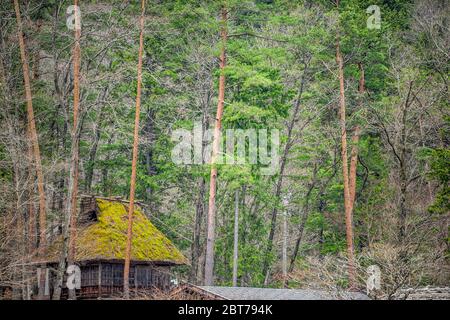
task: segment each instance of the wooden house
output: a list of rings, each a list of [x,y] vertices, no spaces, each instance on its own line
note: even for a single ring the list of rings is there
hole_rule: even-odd
[[[123,288],[123,277],[125,249],[127,236],[128,216],[128,202],[117,199],[108,199],[96,197],[83,197],[80,202],[80,213],[78,218],[76,244],[75,264],[81,268],[81,289],[76,289],[77,297],[89,299],[103,297],[109,297],[120,294]],[[150,290],[155,288],[166,291],[172,288],[170,268],[174,266],[186,264],[187,260],[165,235],[158,230],[143,213],[139,206],[135,206],[133,221],[132,253],[129,279],[131,290]],[[62,237],[60,236],[49,246],[46,259],[41,259],[38,263],[45,263],[49,271],[46,272],[48,287],[46,293],[51,296],[62,245]],[[67,295],[66,280],[63,280],[63,297]]]

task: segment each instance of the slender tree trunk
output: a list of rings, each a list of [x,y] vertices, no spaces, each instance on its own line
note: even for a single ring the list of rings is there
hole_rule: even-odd
[[[80,39],[81,31],[80,20],[78,22],[79,14],[75,14],[75,41],[73,51],[73,66],[74,70],[73,91],[73,101],[74,105],[73,116],[73,126],[72,135],[75,135],[72,139],[73,161],[71,164],[71,170],[73,170],[73,186],[68,190],[72,189],[72,193],[68,198],[70,201],[70,212],[68,212],[70,216],[70,232],[69,241],[68,264],[73,264],[75,260],[76,250],[76,239],[77,235],[76,231],[77,217],[77,206],[78,186],[79,164],[79,146],[81,130],[79,128],[79,111],[80,89],[79,83],[80,77]],[[69,299],[73,300],[76,299],[76,294],[75,289],[69,289]],[[75,7],[78,7],[78,0],[74,0]]]
[[[71,246],[75,246],[75,236],[72,232],[73,228],[76,227],[75,208],[76,210],[76,196],[74,197],[75,190],[78,188],[76,179],[78,168],[74,165],[78,160],[78,150],[77,145],[79,144],[81,129],[81,122],[78,122],[72,133],[72,145],[68,183],[68,194],[65,211],[63,227],[63,243],[60,260],[58,266],[57,277],[53,297],[54,300],[59,300],[61,295],[62,286],[64,273],[66,268],[66,262],[70,264],[73,262],[75,251]],[[72,297],[69,289],[69,299],[75,299],[74,292]]]
[[[157,171],[154,159],[154,146],[156,138],[155,125],[155,111],[150,107],[149,107],[145,121],[145,124],[143,129],[143,133],[146,138],[145,159],[145,163],[147,171],[147,175],[151,177],[156,175]],[[147,187],[146,194],[151,203],[153,203],[152,198],[154,191],[151,187]],[[152,205],[151,206],[153,211],[156,212],[156,208]]]
[[[204,278],[205,285],[213,285],[214,254],[215,232],[215,216],[216,212],[215,201],[216,190],[217,168],[215,165],[219,150],[221,123],[224,105],[225,87],[225,77],[224,70],[226,63],[227,22],[227,12],[224,6],[221,13],[221,22],[222,26],[221,30],[222,44],[220,59],[220,68],[221,72],[219,80],[219,93],[217,110],[215,124],[212,149],[211,164],[209,200],[207,230],[207,239],[205,261],[205,271]]]
[[[400,181],[400,201],[399,224],[399,239],[400,244],[403,243],[404,239],[406,236],[406,226],[407,212],[408,212],[406,200],[407,194],[407,168],[406,170],[407,138],[406,127],[410,96],[412,89],[412,82],[411,82],[407,97],[402,109],[401,120],[401,130],[400,139],[401,143],[400,150],[399,169],[400,173],[399,175]]]
[[[93,179],[94,171],[94,164],[101,135],[100,124],[99,122],[95,127],[94,132],[94,140],[91,148],[89,153],[89,157],[88,164],[86,170],[85,186],[85,190],[88,194],[91,191]]]
[[[234,238],[233,259],[233,270],[232,283],[235,288],[237,286],[238,268],[238,252],[239,224],[239,192],[240,191],[236,190],[235,195],[235,206],[234,227]]]
[[[103,194],[105,195],[109,195],[110,187],[109,189],[108,178],[109,173],[108,166],[104,166],[101,171],[102,177],[102,184]],[[111,144],[114,138],[115,138],[114,132],[113,130],[110,134],[110,137],[108,138],[107,145]],[[107,162],[109,161],[111,157],[110,153],[108,153],[105,158],[106,163]]]
[[[139,122],[141,98],[142,74],[142,68],[144,40],[144,24],[145,4],[145,0],[141,0],[140,34],[140,41],[138,57],[137,87],[135,114],[134,136],[131,179],[130,184],[130,193],[128,217],[128,222],[127,239],[125,256],[124,275],[123,283],[124,289],[124,295],[125,299],[130,299],[129,284],[129,275],[131,254],[132,236],[132,229],[134,208],[136,176],[138,152],[139,134]]]
[[[349,183],[349,187],[350,199],[352,211],[353,213],[356,191],[356,175],[358,156],[358,145],[360,134],[360,128],[359,126],[355,126],[352,138],[352,144],[350,164]]]
[[[283,287],[287,287],[287,278],[288,274],[287,265],[287,255],[288,235],[288,214],[287,210],[286,210],[283,215],[283,236],[282,257],[282,267]]]
[[[302,210],[302,214],[298,230],[298,234],[294,250],[292,254],[289,268],[289,272],[293,271],[295,263],[300,247],[303,236],[304,231],[309,214],[309,203],[312,191],[315,187],[316,183],[316,177],[318,169],[316,164],[314,167],[312,180],[309,185],[308,190],[305,196],[305,201]]]
[[[29,228],[29,252],[32,253],[36,247],[36,222],[34,202],[34,186],[35,174],[32,163],[33,163],[33,148],[32,144],[28,143],[27,142],[28,163],[29,161],[28,172],[28,212],[29,222],[28,220],[29,225],[28,230]],[[30,142],[31,140],[31,133],[28,127],[27,132]]]
[[[349,189],[352,211],[354,211],[354,206],[356,191],[356,176],[358,156],[358,144],[360,136],[360,126],[356,125],[353,132],[352,141],[351,157],[350,164]],[[360,77],[358,91],[360,95],[360,109],[362,106],[362,96],[365,91],[365,80],[364,69],[362,63],[359,63],[358,65],[360,72]]]
[[[419,117],[418,123],[419,125],[421,141],[422,148],[426,149],[425,139],[426,139],[425,135],[422,121],[422,117]],[[428,203],[431,203],[433,200],[433,190],[432,186],[431,181],[427,179],[428,181],[426,182],[428,193]],[[429,163],[427,162],[424,163],[425,172],[429,172],[430,168],[429,167]]]
[[[79,88],[80,48],[79,44],[81,29],[78,12],[75,13],[75,42],[73,50],[73,62],[74,82],[73,93],[74,97],[73,124],[71,143],[71,155],[69,165],[68,193],[64,218],[63,231],[63,245],[57,272],[57,277],[53,297],[54,300],[59,300],[61,296],[62,287],[64,275],[66,268],[66,261],[69,265],[74,263],[75,257],[76,229],[76,208],[78,188],[78,169],[79,145],[81,130],[81,123],[79,120]],[[69,300],[77,299],[75,289],[68,289]],[[78,8],[78,1],[76,0],[74,2],[75,7]]]
[[[355,273],[353,241],[352,210],[352,203],[350,195],[349,182],[347,147],[346,115],[345,96],[344,73],[343,58],[340,49],[339,31],[338,30],[336,41],[336,61],[338,65],[340,92],[339,100],[340,108],[339,112],[340,116],[341,136],[341,146],[342,168],[344,184],[344,201],[345,215],[346,229],[347,251],[348,265],[349,287],[354,289],[355,283]],[[339,9],[339,1],[336,2]]]
[[[18,215],[21,227],[16,230],[22,237],[18,243],[18,252],[22,251],[24,259],[21,266],[22,298],[24,300],[29,300],[30,286],[29,272],[32,271],[26,265],[34,254],[35,244],[34,228],[35,224],[33,201],[33,188],[34,184],[33,165],[33,151],[31,143],[30,145],[31,138],[29,127],[27,125],[27,136],[28,140],[25,146],[28,153],[28,157],[24,159],[27,165],[22,164],[20,145],[14,148],[13,154],[20,157],[13,159],[13,167],[15,187],[16,197],[16,215]],[[3,100],[2,106],[13,104],[10,98],[11,94],[8,85],[7,78],[3,63],[3,59],[0,58],[0,96]],[[27,168],[27,182],[26,186],[28,193],[24,195],[21,191],[21,185],[19,176],[20,168]],[[23,199],[28,202],[28,225],[27,222],[27,213],[22,209]],[[12,125],[10,128],[12,137],[19,134],[13,131],[19,125]],[[0,49],[4,49],[2,44]]]
[[[204,200],[206,189],[206,181],[204,177],[201,177],[199,183],[199,194],[196,203],[196,207],[193,240],[191,248],[191,264],[192,264],[190,277],[190,281],[196,284],[203,281],[202,279],[201,272],[203,265],[200,261],[201,251],[202,253],[201,242],[200,240],[202,235],[202,220],[204,216],[205,209],[205,205]],[[208,126],[208,112],[209,100],[210,92],[206,96],[206,101],[203,105],[202,130],[202,136],[201,140],[202,144],[201,152],[202,166],[204,163],[204,151],[203,134],[206,130]]]
[[[39,244],[41,257],[45,257],[46,251],[46,202],[44,186],[44,180],[40,153],[33,108],[32,101],[32,97],[30,81],[29,68],[27,56],[25,50],[25,45],[23,36],[21,15],[18,0],[14,0],[14,4],[17,23],[17,28],[23,73],[27,108],[28,124],[30,134],[33,147],[34,164],[36,168],[36,172],[38,185],[39,201],[39,223],[40,231],[39,229],[40,239]],[[39,290],[39,298],[42,299],[44,294],[43,290],[45,278],[41,276]]]
[[[298,114],[300,110],[300,104],[306,80],[306,72],[308,68],[308,64],[305,64],[304,72],[303,75],[295,104],[294,111],[291,120],[288,125],[287,135],[287,139],[283,154],[280,160],[280,170],[275,190],[275,195],[276,199],[280,198],[284,172],[286,166],[288,155],[293,143],[292,139],[293,131],[294,127],[298,120]],[[275,234],[277,217],[278,213],[278,210],[275,206],[272,210],[271,221],[271,226],[264,255],[263,266],[263,273],[265,276],[265,285],[268,285],[269,277],[270,255],[272,251]]]
[[[203,217],[204,211],[204,206],[205,184],[205,179],[201,178],[199,185],[199,194],[196,203],[196,208],[194,225],[194,229],[193,240],[191,250],[192,251],[191,256],[191,263],[192,265],[191,270],[190,281],[194,283],[198,283],[199,265],[200,249],[201,227],[201,221]]]

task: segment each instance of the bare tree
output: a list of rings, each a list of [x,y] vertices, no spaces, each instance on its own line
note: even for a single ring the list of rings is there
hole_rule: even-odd
[[[40,153],[37,133],[32,102],[32,98],[28,60],[25,49],[25,45],[23,36],[21,14],[18,0],[14,0],[14,4],[16,16],[18,37],[22,64],[26,99],[29,130],[33,147],[33,155],[38,183],[39,203],[39,215],[40,239],[39,243],[40,249],[40,253],[43,257],[45,255],[47,242],[46,235],[46,199],[44,187],[44,180]],[[41,276],[39,295],[41,299],[43,296],[43,282],[44,280]]]

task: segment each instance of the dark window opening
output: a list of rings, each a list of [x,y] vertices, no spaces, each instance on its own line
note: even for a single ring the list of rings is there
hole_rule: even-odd
[[[93,222],[98,221],[97,212],[95,210],[91,210],[86,213],[86,222]]]

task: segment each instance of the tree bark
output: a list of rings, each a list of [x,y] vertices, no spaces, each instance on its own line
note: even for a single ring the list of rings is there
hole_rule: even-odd
[[[287,209],[284,210],[286,210],[283,215],[283,236],[282,257],[282,265],[283,287],[287,287],[287,278],[288,274],[287,265],[287,255],[288,235],[288,214]]]
[[[75,41],[73,51],[73,74],[74,79],[73,90],[73,125],[71,141],[71,155],[69,165],[68,193],[65,211],[63,229],[63,243],[62,250],[58,267],[57,276],[53,298],[55,300],[59,300],[61,295],[63,279],[66,268],[66,263],[70,265],[74,263],[75,257],[76,231],[76,210],[78,187],[78,172],[79,144],[81,132],[81,123],[79,120],[79,85],[80,53],[80,47],[79,43],[81,30],[80,29],[79,12],[75,13]],[[76,294],[75,289],[68,289],[69,300],[76,300]],[[78,1],[74,0],[74,6],[78,9]]]
[[[344,75],[343,58],[340,49],[339,31],[337,31],[336,44],[336,61],[338,65],[339,85],[339,103],[340,107],[339,109],[341,133],[341,146],[342,168],[344,187],[344,201],[345,215],[346,231],[347,251],[348,265],[349,287],[354,289],[355,281],[355,273],[353,241],[352,210],[352,203],[350,195],[348,166],[347,145],[346,116],[345,94]],[[337,1],[337,6],[339,9],[339,1]]]
[[[69,194],[70,204],[68,213],[70,216],[70,233],[69,242],[68,263],[69,265],[74,263],[76,251],[76,239],[77,205],[78,185],[79,163],[79,147],[81,128],[79,130],[79,111],[80,89],[79,85],[80,71],[80,41],[81,29],[79,28],[80,21],[78,21],[79,13],[75,17],[75,40],[73,52],[74,83],[73,92],[74,107],[73,114],[73,133],[72,143],[73,161],[71,164],[71,170],[73,170],[73,187],[68,189],[72,190],[72,194]],[[76,299],[75,289],[69,289],[69,299]],[[78,7],[78,0],[74,0],[75,7]]]
[[[44,180],[39,146],[32,102],[32,98],[28,60],[25,50],[25,46],[22,28],[22,22],[18,0],[14,0],[14,4],[17,23],[17,28],[20,51],[23,73],[27,108],[28,124],[30,134],[33,148],[34,166],[35,164],[38,185],[39,201],[39,232],[40,238],[39,245],[41,258],[45,256],[47,242],[46,239],[46,200],[44,186]],[[45,281],[43,277],[41,277],[40,282],[39,298],[43,299],[43,282]]]
[[[221,72],[219,80],[219,93],[217,110],[215,124],[212,149],[211,164],[210,183],[209,198],[207,230],[207,239],[205,259],[205,266],[204,279],[205,285],[213,285],[214,254],[215,232],[215,216],[216,212],[215,201],[216,190],[217,168],[215,165],[219,150],[221,123],[224,105],[225,87],[225,77],[224,70],[226,63],[227,22],[227,12],[224,6],[221,11],[221,29],[222,45],[220,59],[220,68]]]
[[[33,252],[36,247],[36,222],[34,202],[33,196],[34,194],[34,189],[35,171],[32,164],[33,162],[33,148],[32,144],[28,143],[27,144],[28,160],[29,164],[28,169],[28,177],[29,181],[28,186],[28,214],[29,222],[28,220],[29,238],[29,253]],[[31,133],[28,127],[27,132],[30,142],[31,140]]]
[[[138,57],[137,87],[134,132],[133,154],[132,163],[132,169],[130,185],[130,197],[129,201],[127,238],[125,257],[124,274],[123,284],[124,288],[124,295],[125,299],[130,299],[129,280],[129,275],[131,255],[133,215],[134,211],[135,189],[138,153],[139,135],[139,122],[141,98],[142,73],[144,38],[144,24],[145,4],[145,0],[141,0],[140,34],[140,41]]]

